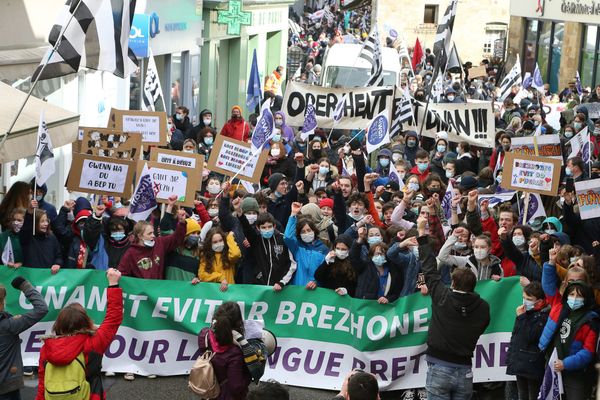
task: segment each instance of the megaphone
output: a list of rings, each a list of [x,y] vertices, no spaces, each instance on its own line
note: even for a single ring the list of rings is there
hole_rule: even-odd
[[[266,347],[267,356],[270,356],[275,350],[277,346],[277,340],[274,334],[270,331],[266,329],[262,329],[262,340]]]

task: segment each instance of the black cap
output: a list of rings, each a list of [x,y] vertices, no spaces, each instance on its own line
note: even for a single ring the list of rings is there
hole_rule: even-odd
[[[460,181],[459,188],[462,190],[469,190],[477,188],[478,184],[477,180],[475,177],[471,176],[463,176]]]

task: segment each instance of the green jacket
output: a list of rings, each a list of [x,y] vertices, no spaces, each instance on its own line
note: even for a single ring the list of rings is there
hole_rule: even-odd
[[[11,230],[7,230],[0,234],[0,256],[4,250],[8,240],[10,239],[14,255],[14,263],[23,263],[23,255],[19,238],[19,235]],[[1,257],[0,258],[0,264],[3,264]]]

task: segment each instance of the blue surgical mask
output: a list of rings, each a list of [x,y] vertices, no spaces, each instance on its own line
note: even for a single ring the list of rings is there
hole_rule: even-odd
[[[408,183],[408,189],[411,191],[418,191],[420,187],[419,184],[413,182],[409,182],[411,183]]]
[[[283,195],[277,191],[275,191],[274,194],[276,198],[281,198]]]
[[[412,252],[416,258],[419,258],[419,247],[417,246],[413,246],[411,249]]]
[[[192,248],[197,247],[199,242],[200,236],[198,235],[189,235],[185,240],[185,245],[186,243],[187,247]]]
[[[372,262],[377,266],[381,266],[385,264],[386,260],[384,256],[382,255],[377,255],[372,257]]]
[[[523,301],[523,305],[524,305],[526,310],[529,311],[533,309],[535,305],[535,301],[526,299],[524,297]]]
[[[43,195],[36,195],[36,201],[40,202],[41,201],[43,200]]]
[[[281,134],[275,134],[274,136],[273,134],[272,141],[276,142],[280,142],[281,140]]]
[[[260,232],[261,236],[265,239],[270,239],[274,234],[274,229],[270,229],[266,230],[260,230]]]
[[[319,173],[322,175],[327,175],[328,171],[329,173],[329,168],[327,167],[320,167],[319,169]]]
[[[181,114],[176,114],[175,116],[178,121],[182,121],[184,118],[185,117]]]
[[[428,168],[429,164],[428,162],[420,162],[422,163],[417,163],[418,170],[422,173],[423,172]]]
[[[367,240],[369,245],[372,246],[378,244],[382,242],[382,238],[379,236],[371,236],[370,238],[369,236]]]
[[[444,145],[437,145],[436,150],[437,148],[437,152],[444,153],[446,150],[446,146]]]
[[[565,169],[565,173],[567,176],[571,176],[572,174],[572,169],[570,167],[566,167]]]
[[[204,142],[207,146],[211,146],[213,144],[214,140],[212,137],[206,137],[204,138]]]
[[[407,146],[410,148],[415,147],[416,145],[416,141],[414,140],[410,140],[406,142]]]
[[[379,161],[380,165],[385,168],[386,167],[388,167],[390,163],[390,160],[387,158],[381,158]]]
[[[571,138],[573,136],[573,132],[569,130],[570,131],[565,131],[565,137],[567,138]]]
[[[581,129],[583,125],[583,124],[579,122],[575,122],[573,125],[573,126],[577,131],[581,130]]]
[[[116,241],[121,241],[124,237],[125,239],[126,234],[123,232],[112,232],[111,235],[111,239],[115,240]]]
[[[580,297],[569,296],[567,300],[568,305],[573,311],[578,309],[584,306],[584,299]]]
[[[149,247],[154,247],[155,243],[155,241],[153,240],[145,240],[143,241],[144,245],[144,246]]]

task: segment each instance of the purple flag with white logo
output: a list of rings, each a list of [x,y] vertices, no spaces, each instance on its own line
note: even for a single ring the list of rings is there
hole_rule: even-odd
[[[306,140],[311,134],[314,134],[314,132],[317,127],[316,113],[315,108],[311,100],[307,106],[305,114],[305,120],[302,129],[301,136],[302,140]]]
[[[251,146],[253,154],[264,146],[264,144],[268,142],[273,134],[274,122],[274,118],[272,113],[270,109],[270,101],[266,100],[263,104],[261,108],[261,112],[257,121],[257,124],[252,135]]]
[[[454,188],[451,180],[449,180],[448,183],[447,189],[441,202],[441,206],[445,216],[447,220],[451,220],[451,206]]]
[[[555,348],[546,366],[542,385],[538,396],[538,400],[560,400],[561,396],[564,392],[561,372],[554,371],[554,363],[558,358],[556,349]]]
[[[146,162],[140,176],[140,178],[131,200],[130,208],[128,218],[129,218],[137,222],[146,220],[157,206],[156,198],[157,188],[154,187],[154,182],[150,173]]]

